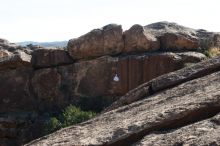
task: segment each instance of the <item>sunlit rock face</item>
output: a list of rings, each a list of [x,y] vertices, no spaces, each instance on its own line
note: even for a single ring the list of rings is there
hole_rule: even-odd
[[[122,29],[120,25],[112,24],[111,24],[99,29],[95,29],[88,33],[76,39],[74,39],[70,40],[67,47],[68,49],[69,54],[71,55],[73,59],[77,59],[92,58],[98,57],[106,55],[115,55],[119,53],[121,53],[121,51],[124,47],[124,44],[122,34]]]
[[[207,59],[207,57],[202,53],[211,47],[220,47],[220,34],[201,30],[197,30],[178,25],[178,24],[166,22],[161,22],[143,26],[136,24],[127,30],[123,31],[121,25],[114,24],[110,24],[98,29],[95,29],[88,33],[77,38],[70,39],[68,45],[64,48],[47,48],[39,46],[30,45],[23,47],[8,41],[4,39],[0,39],[0,123],[0,141],[5,145],[19,145],[39,136],[40,126],[45,118],[41,113],[55,112],[59,111],[70,104],[79,105],[84,97],[90,100],[91,105],[86,105],[88,110],[99,102],[103,103],[99,110],[104,110],[109,104],[113,104],[106,111],[112,110],[132,103],[142,98],[146,95],[150,95],[159,90],[155,90],[171,82],[166,80],[155,82],[150,86],[141,87],[156,78],[168,73],[176,71],[185,67],[189,67],[194,64]],[[219,69],[211,68],[215,71]],[[188,71],[187,75],[191,74]]]

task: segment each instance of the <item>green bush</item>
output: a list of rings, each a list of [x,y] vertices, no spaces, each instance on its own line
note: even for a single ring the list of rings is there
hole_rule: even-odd
[[[72,105],[69,106],[63,110],[61,117],[62,125],[62,127],[66,127],[74,124],[80,123],[87,120],[91,118],[95,115],[95,113],[90,111],[82,111],[81,109],[76,107]]]
[[[59,120],[55,117],[52,117],[45,123],[44,128],[44,132],[43,130],[44,134],[47,134],[55,131],[61,128],[61,124]]]
[[[88,111],[83,111],[79,108],[72,105],[70,105],[64,109],[57,117],[51,117],[45,122],[44,127],[43,134],[45,135],[55,131],[61,128],[62,128],[76,124],[83,122],[91,118],[96,115],[94,112]]]

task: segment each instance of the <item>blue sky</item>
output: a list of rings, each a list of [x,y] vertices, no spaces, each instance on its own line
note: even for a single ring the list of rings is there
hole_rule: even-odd
[[[167,21],[179,23],[179,24],[194,28],[202,28],[207,30],[220,32],[220,20],[219,18],[220,14],[219,10],[220,4],[220,0],[1,0],[0,9],[0,38],[5,38],[12,42],[25,41],[55,41],[68,40],[77,37],[86,33],[92,29],[101,27],[107,24],[112,23],[122,24],[124,30],[129,29],[134,24],[146,25],[150,23],[161,21]]]

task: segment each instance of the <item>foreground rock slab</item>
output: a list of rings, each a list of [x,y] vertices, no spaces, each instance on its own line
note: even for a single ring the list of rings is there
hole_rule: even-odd
[[[186,82],[173,88],[158,93],[149,98],[145,99],[100,115],[95,118],[81,124],[62,129],[52,134],[39,139],[27,144],[28,146],[33,145],[131,145],[131,144],[139,141],[143,137],[153,131],[160,131],[176,129],[213,116],[220,112],[220,72],[216,72],[201,78]],[[200,139],[202,142],[207,140],[205,137]],[[220,135],[216,136],[220,138]]]
[[[186,126],[176,130],[167,131],[157,132],[150,134],[142,139],[141,141],[133,145],[136,146],[152,146],[156,145],[160,146],[177,145],[211,145],[216,146],[220,145],[220,135],[219,137],[220,131],[220,112],[219,114],[207,120],[202,121],[188,126]]]

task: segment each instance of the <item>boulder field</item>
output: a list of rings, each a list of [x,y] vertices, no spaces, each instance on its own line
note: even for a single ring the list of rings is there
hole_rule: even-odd
[[[163,129],[173,129],[183,127],[183,133],[187,131],[183,126],[197,122],[193,120],[192,115],[202,119],[210,118],[219,112],[218,81],[220,63],[218,58],[208,60],[204,53],[208,49],[214,47],[220,47],[220,34],[203,30],[197,30],[178,25],[178,24],[166,22],[158,22],[146,26],[136,25],[132,26],[129,30],[123,31],[121,25],[114,24],[110,24],[99,29],[95,29],[81,37],[69,40],[66,49],[60,48],[46,48],[39,46],[30,45],[23,47],[0,38],[0,145],[21,145],[40,136],[41,125],[44,120],[42,113],[58,111],[70,104],[79,105],[84,98],[88,99],[92,104],[88,105],[88,109],[97,104],[97,99],[104,103],[100,109],[104,109],[99,116],[81,125],[59,131],[46,138],[46,140],[41,139],[29,144],[44,145],[44,144],[53,145],[59,144],[72,145],[125,145],[129,144],[144,145],[148,140],[149,133],[156,137],[165,136],[172,138],[173,133],[164,133]],[[208,117],[203,117],[201,111],[208,110]],[[174,122],[177,122],[176,127],[169,126]],[[161,134],[155,135],[154,131],[161,132]],[[135,139],[133,140],[127,142],[128,138]],[[213,103],[213,108],[208,106]],[[219,119],[217,115],[214,119]],[[113,79],[117,76],[118,80]],[[158,117],[159,113],[163,115]]]

